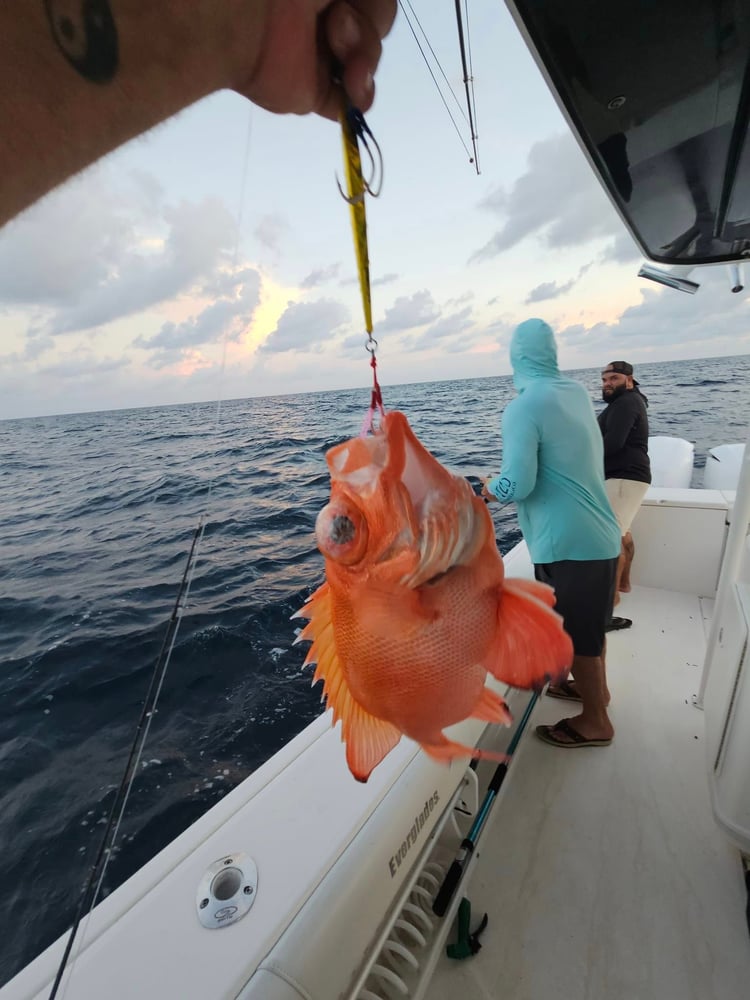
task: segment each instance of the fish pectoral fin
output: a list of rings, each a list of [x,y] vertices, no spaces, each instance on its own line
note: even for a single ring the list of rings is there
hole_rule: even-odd
[[[476,704],[470,713],[470,717],[478,720],[506,725],[511,723],[513,719],[507,704],[502,698],[488,687],[483,687]]]
[[[359,782],[366,782],[372,771],[399,742],[402,734],[395,726],[370,714],[351,695],[347,688],[347,703],[342,708],[342,738],[346,745],[346,760],[352,774]]]
[[[366,782],[372,771],[399,742],[402,733],[395,726],[372,715],[352,695],[337,652],[332,620],[330,587],[325,582],[310,598],[297,615],[311,619],[297,638],[313,640],[303,665],[317,663],[312,683],[323,680],[323,697],[332,712],[334,725],[340,719],[342,723],[342,739],[346,744],[346,761],[353,775],[358,781]]]
[[[573,659],[573,646],[570,638],[564,630],[562,617],[552,610],[550,596],[555,599],[550,587],[534,581],[506,579],[502,585],[498,605],[496,638],[489,656],[483,665],[494,677],[514,687],[540,689],[549,681],[556,681],[566,678]]]

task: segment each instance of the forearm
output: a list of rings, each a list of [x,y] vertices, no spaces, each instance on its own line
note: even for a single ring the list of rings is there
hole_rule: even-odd
[[[230,4],[218,0],[65,0],[4,0],[0,5],[0,36],[3,40],[0,78],[0,224],[88,164],[214,90],[230,85],[231,62],[225,56],[237,43],[236,32],[239,25],[247,48],[244,54],[246,65],[252,66],[259,51],[251,49],[261,30],[251,30],[254,11],[260,20],[262,4],[244,3],[239,23]],[[93,24],[83,16],[86,8],[95,15]]]
[[[504,503],[512,502],[515,498],[515,483],[501,473],[496,476],[489,479],[486,483],[486,489],[489,494]]]
[[[524,500],[533,490],[536,483],[538,468],[537,454],[539,441],[536,424],[523,413],[513,408],[512,402],[503,416],[502,426],[503,452],[502,466],[499,474],[488,483],[488,488],[493,495],[505,502]]]

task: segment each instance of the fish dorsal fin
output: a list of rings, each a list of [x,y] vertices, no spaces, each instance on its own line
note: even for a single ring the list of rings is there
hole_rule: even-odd
[[[332,711],[334,725],[340,718],[342,723],[342,739],[346,745],[346,759],[351,772],[358,781],[366,782],[371,772],[399,742],[402,733],[394,726],[372,715],[351,694],[336,648],[332,616],[332,601],[329,584],[323,583],[296,615],[310,619],[296,641],[313,640],[303,665],[317,664],[312,683],[323,680],[323,697]]]

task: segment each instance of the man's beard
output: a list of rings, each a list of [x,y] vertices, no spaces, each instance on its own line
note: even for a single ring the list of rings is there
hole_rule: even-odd
[[[606,391],[602,389],[602,399],[608,403],[612,401],[628,391],[627,385],[623,385]]]

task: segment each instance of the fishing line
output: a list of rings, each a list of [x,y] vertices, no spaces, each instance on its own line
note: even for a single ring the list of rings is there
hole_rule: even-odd
[[[213,473],[209,479],[204,508],[193,534],[184,571],[161,647],[154,666],[140,716],[137,723],[124,772],[115,796],[95,859],[83,888],[69,936],[48,999],[55,1000],[72,951],[81,922],[86,914],[90,916],[98,900],[109,862],[112,856],[141,759],[175,645],[181,621],[185,612],[203,538],[213,493],[215,479]],[[235,244],[232,260],[232,272],[236,272],[246,190],[252,129],[252,105],[248,103],[249,111],[236,220]],[[226,328],[222,338],[222,353],[218,379],[220,386],[225,379],[228,333]],[[71,972],[63,990],[63,997],[72,977],[72,969],[85,944],[87,925],[78,941],[76,953],[70,961]],[[218,393],[214,429],[215,449],[218,449],[218,436],[221,414],[222,394]]]
[[[439,84],[431,67],[414,28],[411,23],[403,5],[402,0],[399,0],[399,4],[411,31],[440,97],[462,145],[471,162],[471,152],[466,143],[446,101]]]
[[[426,43],[451,95],[455,102],[457,109],[468,125],[468,120],[462,104],[455,93],[445,72],[432,46],[428,36],[411,4],[410,0],[405,0],[408,5],[412,15],[422,34]],[[402,12],[409,24],[409,20],[403,5],[404,0],[399,0]],[[422,52],[425,62],[427,62],[424,52]]]

